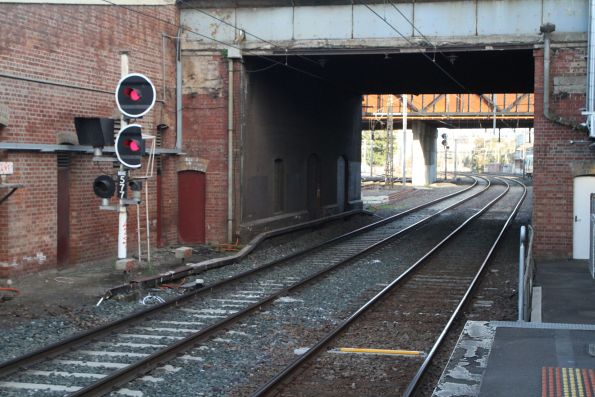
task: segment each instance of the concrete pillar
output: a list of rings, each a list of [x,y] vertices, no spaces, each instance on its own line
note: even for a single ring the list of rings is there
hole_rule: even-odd
[[[437,173],[437,128],[421,121],[413,121],[411,128],[413,133],[412,154],[412,184],[415,186],[424,186],[435,182]]]

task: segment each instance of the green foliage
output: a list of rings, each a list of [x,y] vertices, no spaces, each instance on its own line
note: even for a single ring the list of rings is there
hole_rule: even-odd
[[[372,149],[373,166],[379,166],[384,165],[386,161],[386,131],[362,131],[362,158],[364,159],[366,165],[370,165],[370,149]],[[396,153],[398,149],[397,147],[396,134],[393,136],[394,140],[393,145],[393,149]],[[371,146],[371,141],[374,144]]]

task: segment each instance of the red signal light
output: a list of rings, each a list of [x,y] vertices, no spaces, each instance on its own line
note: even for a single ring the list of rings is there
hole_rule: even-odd
[[[142,157],[145,151],[145,144],[142,138],[141,126],[137,124],[130,124],[121,130],[116,137],[115,144],[115,149],[116,155],[120,163],[126,167],[131,168],[140,168]]]
[[[115,95],[116,103],[120,112],[128,119],[136,119],[140,118],[150,111],[154,104],[156,99],[156,91],[154,86],[150,80],[144,75],[136,73],[132,73],[125,76],[120,80],[116,88]]]
[[[132,139],[127,139],[126,141],[125,139],[124,145],[134,152],[137,152],[141,150],[141,147],[137,141]]]
[[[140,100],[141,99],[141,95],[139,91],[135,89],[128,87],[127,86],[124,90],[124,94],[130,98],[131,100],[135,102]]]

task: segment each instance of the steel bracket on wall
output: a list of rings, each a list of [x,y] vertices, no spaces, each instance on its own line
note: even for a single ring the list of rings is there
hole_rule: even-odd
[[[9,198],[12,194],[16,192],[17,189],[24,186],[25,185],[19,184],[6,184],[0,183],[0,189],[6,188],[11,190],[0,199],[0,204],[1,204]]]
[[[7,142],[0,142],[0,149],[15,151],[30,151],[46,153],[61,152],[77,152],[94,154],[94,150],[92,146],[76,145],[52,144],[19,143]],[[175,149],[157,148],[155,154],[177,155],[181,154],[181,150]],[[107,147],[102,150],[108,153],[114,153],[114,147]]]

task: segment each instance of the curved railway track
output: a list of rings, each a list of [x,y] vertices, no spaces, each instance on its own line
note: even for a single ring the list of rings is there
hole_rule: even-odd
[[[428,223],[450,210],[489,191],[490,183],[476,181],[474,185],[462,191],[417,207],[363,228],[261,266],[150,309],[7,362],[0,365],[0,390],[16,396],[25,389],[31,395],[67,395],[78,396],[103,395],[137,378],[137,383],[160,382],[157,376],[142,377],[148,372],[175,358],[188,361],[200,361],[200,357],[186,353],[199,343],[206,341],[254,313],[262,312],[263,308],[306,285],[315,283],[343,266]],[[119,394],[139,396],[143,395],[131,388],[118,389]],[[242,331],[230,331],[240,335]]]
[[[526,195],[526,187],[518,181],[515,193],[510,193],[509,182],[506,190],[463,223],[433,247],[401,275],[308,350],[254,392],[251,397],[274,395],[283,396],[327,396],[396,395],[411,396],[453,323],[465,305],[504,233],[516,214]],[[510,214],[503,219],[497,214],[506,211]]]

